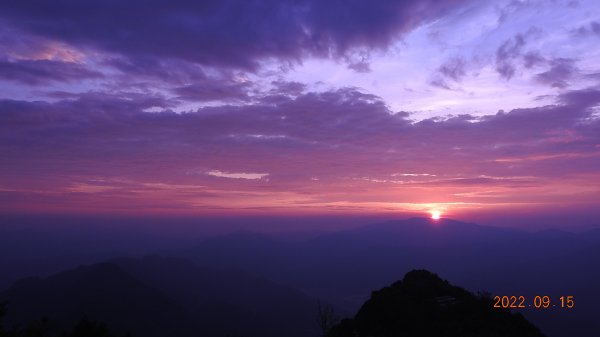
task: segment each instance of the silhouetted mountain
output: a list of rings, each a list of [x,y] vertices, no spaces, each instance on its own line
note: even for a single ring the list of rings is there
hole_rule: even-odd
[[[329,331],[326,337],[383,337],[392,336],[435,337],[439,336],[458,337],[480,336],[505,337],[519,336],[523,337],[543,336],[536,327],[531,324],[522,316],[503,309],[494,309],[492,299],[475,296],[463,289],[452,285],[426,270],[413,270],[405,275],[404,279],[371,294],[371,298],[363,305],[354,318],[344,320]]]
[[[52,324],[52,330],[56,331],[72,326],[83,317],[106,322],[117,333],[131,331],[134,336],[228,336],[313,336],[317,330],[315,322],[316,302],[297,291],[238,272],[198,267],[189,262],[179,259],[152,257],[141,260],[133,259],[118,259],[61,273],[45,279],[33,278],[20,281],[0,295],[0,301],[8,301],[6,325],[23,324],[47,316]]]
[[[8,303],[5,326],[9,327],[17,323],[23,325],[47,316],[51,325],[49,330],[56,332],[69,328],[84,317],[107,322],[118,332],[124,332],[130,330],[139,336],[161,336],[157,332],[170,332],[174,335],[186,335],[184,329],[188,326],[186,314],[182,307],[175,303],[162,293],[142,283],[114,264],[102,263],[60,273],[48,278],[32,278],[21,280],[0,295],[0,300]]]
[[[393,221],[327,234],[300,242],[283,242],[269,236],[249,233],[224,236],[206,240],[183,254],[203,265],[238,268],[302,290],[316,297],[328,299],[349,312],[354,312],[367,298],[371,290],[381,288],[413,269],[435,270],[454,282],[462,285],[473,291],[484,289],[500,295],[522,294],[532,296],[541,294],[556,297],[571,295],[582,300],[574,311],[527,311],[522,313],[539,326],[549,336],[569,336],[574,333],[582,335],[587,331],[600,330],[600,324],[595,318],[596,310],[593,303],[600,302],[600,295],[596,280],[600,280],[600,269],[595,267],[600,249],[600,237],[595,230],[578,234],[553,230],[534,233],[511,229],[482,226],[446,219],[437,221],[421,218]]]

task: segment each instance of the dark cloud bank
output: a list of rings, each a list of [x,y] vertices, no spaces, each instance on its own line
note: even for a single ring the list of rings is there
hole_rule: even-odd
[[[439,17],[465,1],[458,0],[436,1],[312,1],[193,1],[180,0],[176,1],[101,1],[83,3],[76,1],[49,2],[43,1],[9,1],[3,3],[1,17],[4,22],[24,32],[81,46],[113,52],[133,58],[150,55],[155,57],[185,60],[208,66],[255,69],[261,59],[270,58],[296,61],[307,55],[323,57],[342,56],[356,48],[386,48],[390,42],[401,34],[424,22]]]

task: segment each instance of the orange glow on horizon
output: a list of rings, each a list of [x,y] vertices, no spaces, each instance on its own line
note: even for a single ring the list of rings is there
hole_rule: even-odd
[[[436,210],[430,212],[431,214],[431,218],[434,220],[439,220],[441,216],[441,212]]]

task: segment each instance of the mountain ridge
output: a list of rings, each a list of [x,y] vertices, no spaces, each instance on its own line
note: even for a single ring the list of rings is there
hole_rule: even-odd
[[[152,337],[167,336],[191,337],[201,333],[206,336],[221,336],[247,334],[254,336],[309,336],[317,330],[314,318],[316,311],[316,301],[293,289],[235,271],[221,271],[211,268],[203,268],[182,259],[153,256],[142,259],[120,258],[69,270],[44,278],[35,277],[21,280],[0,294],[0,301],[8,303],[6,320],[9,325],[24,324],[47,316],[50,322],[54,322],[53,331],[69,326],[86,317],[105,322],[119,335],[130,331],[136,336]]]

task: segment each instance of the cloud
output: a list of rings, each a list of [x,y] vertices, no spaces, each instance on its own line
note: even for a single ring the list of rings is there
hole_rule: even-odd
[[[460,201],[482,188],[492,186],[508,191],[519,188],[521,197],[543,195],[546,188],[575,184],[578,179],[594,176],[600,168],[600,119],[593,117],[594,110],[600,103],[599,89],[572,90],[558,96],[554,105],[503,112],[481,118],[465,115],[444,119],[434,119],[413,123],[407,113],[394,113],[376,96],[347,88],[324,92],[306,92],[291,96],[281,94],[276,102],[267,97],[242,106],[228,105],[202,108],[186,114],[168,111],[169,101],[161,97],[121,93],[117,95],[92,93],[53,102],[0,101],[0,150],[3,154],[3,169],[0,175],[0,187],[23,191],[45,191],[54,193],[53,206],[62,198],[72,201],[73,186],[84,186],[91,177],[108,181],[128,180],[127,186],[118,189],[120,202],[157,204],[162,192],[146,192],[151,184],[158,183],[172,185],[180,208],[219,206],[218,200],[225,200],[232,205],[273,205],[277,203],[304,205],[322,202],[360,201],[413,202],[431,199],[431,193],[455,201]],[[148,107],[166,107],[160,112],[145,112]],[[112,189],[89,195],[117,192]],[[153,200],[146,200],[146,193],[151,193]],[[180,188],[176,186],[203,186],[194,188]],[[191,176],[188,172],[203,172]]]
[[[278,80],[270,82],[275,87],[271,91],[272,94],[295,95],[299,95],[307,89],[306,85],[302,83],[294,81],[287,81]]]
[[[226,162],[235,161],[240,164],[249,158],[271,158],[266,162],[271,162],[283,151],[293,158],[307,151],[337,153],[332,158],[343,163],[362,158],[374,163],[382,161],[381,153],[391,150],[399,156],[407,156],[417,163],[419,157],[428,156],[446,158],[454,147],[467,147],[489,152],[496,144],[512,144],[523,149],[548,137],[548,132],[557,129],[571,129],[577,134],[589,125],[581,123],[592,114],[588,108],[600,103],[600,92],[592,89],[565,92],[556,105],[527,109],[519,109],[479,118],[467,115],[441,120],[429,120],[413,123],[403,113],[393,114],[377,96],[362,93],[351,88],[326,92],[302,94],[294,98],[285,96],[275,105],[269,101],[240,106],[205,107],[195,112],[181,114],[167,111],[153,113],[143,112],[150,107],[168,107],[169,103],[162,98],[143,95],[125,94],[117,96],[98,93],[85,94],[76,99],[63,100],[55,103],[14,101],[7,100],[1,101],[0,108],[4,136],[2,146],[15,149],[22,145],[54,153],[60,147],[61,151],[76,150],[71,157],[113,155],[124,152],[141,153],[163,148],[167,153],[182,154],[181,161],[223,161],[223,170],[230,172],[258,172],[250,167],[227,167]],[[55,141],[54,145],[30,142],[43,135]],[[218,149],[223,157],[204,156]],[[422,153],[413,152],[416,148],[423,149]],[[543,151],[555,151],[550,146]],[[77,135],[86,135],[77,141]],[[475,150],[474,157],[482,154]],[[91,150],[96,146],[102,151]],[[337,155],[350,156],[343,159]],[[303,165],[313,166],[309,161]]]
[[[562,58],[558,58],[550,61],[550,69],[544,72],[538,74],[534,77],[538,82],[558,88],[564,88],[568,86],[568,80],[572,78],[577,72],[577,68],[575,65],[575,61],[571,59]]]
[[[499,46],[496,52],[496,70],[500,76],[507,80],[509,80],[515,75],[516,67],[514,60],[521,56],[526,45],[528,39],[537,37],[542,33],[542,29],[532,26],[524,33],[520,33],[505,41]],[[526,63],[527,61],[527,55],[526,57]],[[530,55],[530,60],[532,60]]]
[[[521,51],[525,45],[525,39],[523,35],[517,34],[514,38],[506,41],[497,49],[496,56],[496,69],[499,74],[504,78],[508,80],[514,76],[515,72],[515,67],[511,61],[520,55]]]
[[[217,170],[214,170],[206,172],[206,174],[211,176],[223,178],[237,179],[258,180],[262,179],[270,175],[267,173],[238,173],[224,172]]]
[[[589,89],[577,90],[573,90],[567,91],[558,96],[559,102],[566,105],[579,107],[577,108],[581,109],[583,107],[592,107],[597,106],[600,101],[600,96],[598,88],[587,88]]]
[[[466,62],[463,58],[459,57],[455,57],[448,60],[444,63],[438,68],[438,72],[447,78],[451,79],[458,82],[466,75]]]
[[[354,49],[385,49],[398,37],[423,23],[436,19],[466,2],[458,0],[434,1],[379,1],[373,4],[358,0],[325,2],[313,0],[268,2],[231,0],[219,1],[214,0],[198,2],[189,0],[130,2],[107,3],[102,1],[89,2],[84,6],[77,0],[69,0],[50,4],[43,1],[4,2],[1,6],[0,17],[5,24],[29,34],[70,44],[118,54],[128,58],[151,57],[183,60],[206,66],[245,69],[257,69],[259,60],[271,58],[295,61],[307,56],[326,57],[337,57],[351,53]]]
[[[443,89],[450,90],[452,90],[452,87],[442,78],[436,77],[429,81],[429,84],[436,87]]]
[[[600,37],[600,22],[594,21],[593,21],[589,23],[589,24],[581,26],[573,31],[573,33],[577,36],[584,37],[593,36]]]
[[[364,61],[359,61],[348,64],[348,68],[353,70],[358,73],[367,73],[371,72],[370,65],[368,62],[363,60]]]
[[[12,81],[29,85],[42,85],[51,82],[69,82],[80,81],[86,79],[104,77],[100,72],[91,70],[81,64],[73,62],[46,60],[0,60],[0,79]]]
[[[513,16],[524,9],[531,6],[535,6],[535,2],[527,1],[523,1],[513,0],[509,2],[503,7],[497,8],[498,14],[499,14],[498,18],[498,22],[501,24],[506,22],[512,16]]]
[[[460,82],[466,74],[466,70],[467,64],[464,58],[460,57],[454,57],[447,60],[440,66],[432,77],[429,81],[429,84],[435,87],[447,90],[454,90],[454,88],[448,83],[447,79],[451,80],[454,82]]]
[[[122,80],[131,80],[140,81],[157,80],[163,83],[176,84],[182,85],[197,81],[206,81],[208,77],[202,68],[194,64],[180,60],[170,59],[162,59],[155,57],[144,55],[136,55],[127,57],[111,57],[104,60],[102,64],[117,70],[122,74]]]
[[[538,52],[532,51],[523,55],[523,65],[527,68],[531,68],[540,65],[544,64],[548,61]]]
[[[249,82],[238,82],[226,79],[205,79],[207,80],[197,81],[192,84],[175,88],[173,92],[178,95],[181,99],[196,101],[246,101],[250,98],[248,92],[253,85]]]

